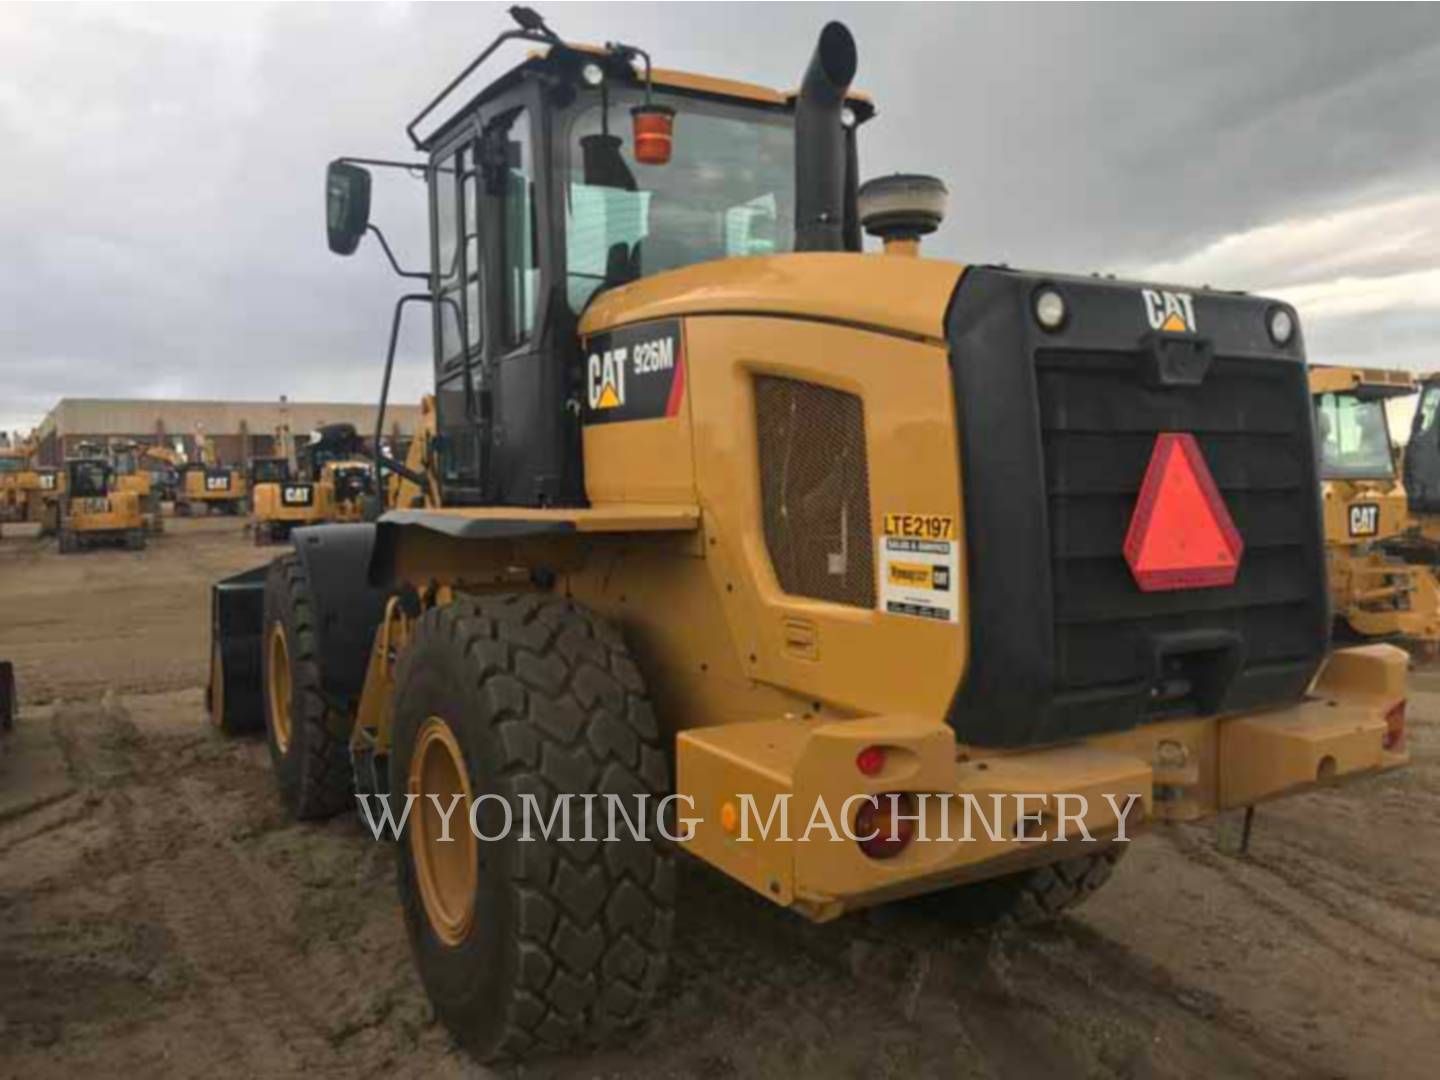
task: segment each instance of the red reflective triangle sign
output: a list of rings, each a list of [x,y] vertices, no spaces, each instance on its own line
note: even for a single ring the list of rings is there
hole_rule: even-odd
[[[1227,586],[1235,581],[1244,545],[1210,473],[1194,436],[1188,433],[1162,433],[1157,436],[1124,545],[1124,554],[1140,590],[1148,592]]]

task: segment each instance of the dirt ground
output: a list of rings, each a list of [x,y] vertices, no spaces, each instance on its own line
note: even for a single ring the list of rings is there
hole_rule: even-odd
[[[8,527],[0,546],[0,657],[15,661],[24,706],[15,731],[0,741],[0,1076],[487,1075],[451,1047],[413,976],[393,887],[393,851],[346,818],[320,826],[288,824],[273,793],[264,743],[220,739],[203,717],[209,581],[260,561],[236,520],[177,521],[144,552],[103,551],[63,558],[26,528]],[[522,1071],[529,1076],[1407,1077],[1434,1076],[1440,1029],[1440,674],[1419,673],[1410,705],[1411,768],[1261,808],[1249,856],[1232,855],[1238,822],[1151,830],[1139,838],[1110,885],[1078,914],[1048,932],[1005,937],[958,928],[938,901],[899,906],[823,927],[811,926],[692,864],[683,868],[674,965],[652,1021],[626,1047],[595,1058],[539,1062]]]

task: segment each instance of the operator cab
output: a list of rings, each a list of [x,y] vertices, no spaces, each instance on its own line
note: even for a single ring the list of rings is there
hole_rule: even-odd
[[[368,463],[351,461],[331,465],[334,484],[335,499],[340,503],[355,502],[373,493],[373,470]]]
[[[297,447],[297,457],[301,474],[306,480],[317,481],[327,465],[350,461],[363,453],[363,444],[353,424],[337,423],[323,426],[310,434],[309,440]]]
[[[112,468],[105,459],[91,457],[74,459],[66,462],[67,492],[73,498],[90,498],[97,499],[106,498],[110,494],[114,475]]]
[[[654,274],[716,260],[808,250],[861,250],[856,206],[856,129],[875,112],[868,100],[847,94],[855,63],[854,42],[839,23],[827,26],[804,84],[796,94],[710,77],[653,69],[646,52],[615,43],[602,48],[564,44],[531,10],[511,9],[522,29],[507,31],[409,125],[407,132],[428,163],[410,167],[428,186],[431,257],[428,272],[400,272],[428,281],[429,296],[408,296],[397,305],[396,328],[406,301],[429,301],[432,321],[438,434],[432,445],[446,505],[585,505],[580,417],[586,395],[578,333],[579,319],[596,294]],[[350,255],[366,231],[380,232],[368,222],[370,175],[353,159],[339,159],[327,176],[327,210],[331,250]],[[545,45],[421,136],[420,125],[502,43],[516,38]],[[804,175],[823,177],[823,183],[805,185]]]
[[[1404,480],[1409,506],[1412,512],[1426,514],[1440,513],[1440,381],[1426,380],[1414,416],[1404,456]]]
[[[284,457],[258,457],[251,460],[251,482],[253,486],[268,483],[277,483],[282,484],[288,482],[290,478],[290,471],[288,459]]]
[[[1349,390],[1325,392],[1315,396],[1316,436],[1321,478],[1325,480],[1393,480],[1396,474],[1385,402],[1391,399],[1413,394],[1413,386],[1397,387],[1362,384]]]

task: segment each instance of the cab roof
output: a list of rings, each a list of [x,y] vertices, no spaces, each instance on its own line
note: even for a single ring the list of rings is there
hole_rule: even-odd
[[[606,60],[610,76],[634,87],[643,87],[644,79],[627,63],[617,58],[604,47],[581,43],[566,43],[562,46],[533,49],[523,61],[504,72],[450,113],[420,142],[429,151],[446,138],[455,124],[480,105],[536,74],[578,67],[581,60],[591,58]],[[657,87],[686,94],[761,105],[780,110],[791,110],[796,97],[796,90],[784,91],[758,84],[672,69],[653,67],[650,73],[652,83]],[[866,94],[851,90],[846,101],[856,112],[861,124],[875,113],[872,99]]]
[[[1312,393],[1334,393],[1355,392],[1368,399],[1384,399],[1408,396],[1418,392],[1419,388],[1414,372],[1402,370],[1311,364],[1310,369],[1310,385]]]

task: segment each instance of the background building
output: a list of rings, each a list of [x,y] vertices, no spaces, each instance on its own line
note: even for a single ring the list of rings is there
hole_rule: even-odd
[[[351,422],[367,440],[373,436],[377,406],[370,404],[269,401],[264,402],[62,398],[37,428],[40,464],[57,465],[82,442],[130,439],[182,449],[189,459],[197,461],[195,436],[198,429],[210,439],[219,459],[226,464],[244,464],[254,457],[276,454],[276,432],[286,425],[298,441],[322,424]],[[386,434],[394,453],[403,455],[420,416],[418,406],[391,404],[386,409]]]

